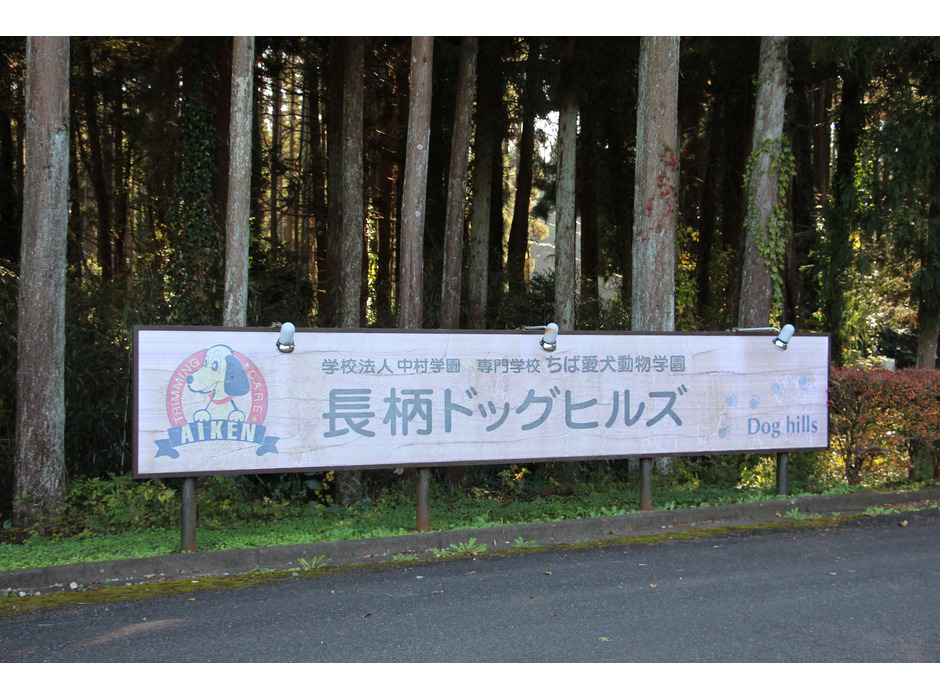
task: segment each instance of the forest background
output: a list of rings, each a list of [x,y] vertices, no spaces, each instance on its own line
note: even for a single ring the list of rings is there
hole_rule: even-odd
[[[940,312],[938,245],[940,86],[936,37],[687,37],[659,43],[635,37],[437,37],[423,42],[401,37],[254,37],[250,65],[250,162],[246,170],[248,263],[243,324],[266,327],[284,321],[315,327],[506,328],[557,320],[563,329],[704,331],[792,323],[799,330],[831,333],[833,368],[914,367],[935,370]],[[132,327],[139,324],[227,325],[227,214],[230,210],[234,45],[231,37],[72,37],[67,45],[68,145],[64,353],[64,465],[68,483],[130,472]],[[23,263],[36,251],[26,233],[27,39],[4,36],[0,48],[0,521],[13,515],[16,474],[17,392],[29,383],[28,369],[16,369]],[[316,481],[277,476],[254,480],[253,488],[314,490],[313,498],[350,502],[396,478],[389,474],[338,474]],[[857,483],[886,448],[867,444],[845,461],[845,479]],[[645,129],[662,109],[669,117],[659,144],[650,149]],[[507,470],[480,466],[458,476],[483,485]],[[625,461],[584,467],[577,479],[632,467]],[[698,459],[695,474],[728,474],[727,465]],[[548,265],[535,266],[546,248]]]

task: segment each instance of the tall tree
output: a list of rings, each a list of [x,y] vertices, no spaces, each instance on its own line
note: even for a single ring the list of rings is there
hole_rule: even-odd
[[[774,295],[779,299],[782,292],[782,272],[789,228],[786,224],[786,191],[793,174],[793,159],[783,135],[787,86],[787,45],[785,37],[763,37],[761,43],[757,99],[747,186],[746,238],[739,306],[738,325],[742,327],[764,327],[769,323]]]
[[[538,37],[528,41],[528,54],[525,64],[525,73],[523,93],[521,97],[522,122],[518,150],[518,162],[513,212],[507,244],[507,254],[506,273],[510,295],[518,298],[526,292],[525,265],[528,251],[529,231],[530,201],[533,183],[535,132],[535,123],[542,94],[542,86],[538,69],[541,47]]]
[[[636,159],[632,285],[632,307],[631,324],[633,330],[661,332],[675,330],[675,284],[677,211],[679,175],[678,112],[679,37],[643,37],[641,40],[638,85]],[[641,458],[640,507],[645,510],[652,509],[652,458]],[[661,462],[661,471],[670,469],[667,462]]]
[[[409,107],[401,219],[400,246],[399,328],[421,328],[423,324],[423,250],[431,107],[431,79],[433,63],[433,37],[415,37],[412,41]]]
[[[342,37],[332,37],[329,46],[328,84],[325,93],[327,103],[327,231],[322,241],[318,241],[318,311],[325,326],[339,326],[341,272],[343,263],[341,256],[343,213],[343,143],[342,128],[344,111],[342,93],[344,85],[344,65],[345,51]]]
[[[398,205],[400,191],[399,172],[399,135],[403,130],[400,102],[400,86],[407,83],[407,54],[410,46],[402,40],[392,42],[384,41],[374,43],[367,74],[376,76],[370,82],[366,102],[368,106],[367,122],[375,127],[368,129],[370,140],[368,149],[370,168],[371,193],[370,212],[375,222],[374,255],[374,271],[371,280],[371,303],[372,317],[377,325],[386,327],[394,325],[393,294],[395,287],[395,249]]]
[[[321,275],[325,262],[327,228],[326,173],[326,161],[323,145],[323,126],[321,122],[321,87],[322,73],[317,41],[308,37],[304,41],[303,98],[303,119],[304,123],[303,156],[301,172],[304,207],[304,227],[308,238],[305,249],[310,257],[306,261],[309,274],[313,279],[318,299],[323,289]]]
[[[342,137],[342,240],[341,247],[342,265],[340,303],[340,326],[346,328],[355,328],[361,325],[361,308],[363,280],[362,265],[364,250],[363,159],[363,85],[364,39],[360,37],[348,37],[343,39],[344,63],[344,73]]]
[[[432,99],[433,37],[413,37],[411,46],[410,85],[405,166],[401,213],[400,246],[399,327],[404,329],[423,327],[423,243],[425,230],[430,129]],[[430,468],[423,467],[418,470],[417,517],[417,530],[422,531],[430,530],[429,497]]]
[[[501,206],[493,206],[494,201],[501,202],[502,177],[502,155],[499,131],[500,120],[498,115],[502,110],[502,83],[499,74],[501,40],[484,36],[479,43],[479,63],[475,124],[473,172],[473,193],[471,201],[471,219],[468,250],[468,274],[471,281],[467,288],[468,327],[478,329],[485,328],[489,295],[491,266],[502,260],[502,225],[493,226],[494,220],[501,222]],[[499,244],[493,247],[490,242],[495,238]]]
[[[254,37],[233,37],[233,55],[229,138],[230,148],[227,210],[226,223],[225,288],[223,318],[223,325],[236,327],[247,325],[248,264],[251,169],[251,152]]]
[[[598,179],[598,155],[596,121],[596,113],[590,101],[579,99],[578,116],[580,131],[577,143],[577,194],[581,239],[580,252],[581,298],[593,306],[599,301],[600,292],[599,238]]]
[[[892,116],[871,129],[876,150],[867,167],[873,182],[874,206],[866,207],[875,218],[873,230],[891,232],[891,253],[909,264],[914,270],[911,280],[910,304],[916,313],[917,346],[916,367],[933,370],[937,365],[938,332],[940,328],[940,156],[938,152],[937,125],[940,121],[940,80],[937,75],[940,64],[940,43],[932,38],[895,39],[881,70],[876,106],[880,114]]]
[[[645,37],[641,40],[637,115],[636,180],[634,199],[634,219],[631,329],[647,331],[673,331],[675,324],[675,283],[677,195],[679,164],[677,120],[679,45],[679,37]]]
[[[578,113],[578,98],[572,65],[574,58],[575,38],[567,38],[562,61],[557,149],[557,167],[554,289],[555,295],[555,319],[561,330],[575,330],[577,257],[575,186],[575,173]]]
[[[341,152],[338,156],[342,164],[339,185],[342,207],[340,215],[341,233],[339,248],[341,267],[337,281],[339,286],[339,326],[345,328],[359,328],[362,322],[363,256],[364,252],[363,163],[363,103],[364,37],[346,37],[342,39],[343,72]],[[344,508],[365,497],[360,471],[342,470],[336,476],[336,501]]]
[[[224,229],[219,220],[220,210],[224,208],[227,196],[227,185],[220,201],[217,196],[222,172],[227,178],[227,167],[219,169],[219,143],[228,144],[219,129],[217,111],[222,101],[219,94],[221,87],[218,42],[198,37],[185,37],[182,42],[183,63],[180,108],[179,174],[175,182],[174,204],[170,212],[169,241],[173,253],[167,266],[166,282],[171,294],[175,322],[189,325],[218,324],[224,287],[224,272],[222,264],[224,244]],[[231,85],[226,79],[225,90],[227,103]],[[228,111],[226,103],[225,124],[227,132]]]
[[[838,46],[842,54],[840,58],[842,85],[841,96],[836,124],[836,161],[825,225],[826,238],[822,254],[824,264],[821,268],[821,304],[827,328],[831,333],[831,352],[833,363],[841,365],[845,358],[844,318],[846,309],[846,291],[848,287],[848,275],[854,260],[851,230],[858,199],[855,181],[859,145],[866,118],[865,96],[871,77],[871,67],[866,60],[859,60],[856,51],[858,38],[848,38]]]
[[[65,466],[64,443],[65,404],[64,377],[65,323],[65,283],[68,209],[69,117],[69,39],[65,37],[30,37],[27,46],[26,121],[26,164],[18,313],[16,435],[14,486],[14,522],[20,526],[28,526],[59,513],[65,502]]]
[[[457,96],[447,186],[447,206],[446,210],[442,286],[441,328],[459,328],[463,256],[463,244],[466,209],[469,151],[471,139],[471,120],[475,90],[477,42],[476,37],[464,37],[461,44],[457,83]]]
[[[108,280],[113,278],[111,195],[106,169],[102,131],[99,121],[97,105],[99,98],[97,92],[91,44],[91,39],[86,37],[78,40],[83,75],[83,101],[86,114],[87,132],[90,147],[91,175],[96,202],[96,209],[98,217],[97,258],[103,279]]]
[[[271,105],[271,137],[269,171],[270,179],[269,235],[272,247],[276,248],[281,244],[280,233],[280,198],[282,163],[282,103],[283,97],[282,82],[284,63],[280,37],[273,37],[271,43],[269,61]]]

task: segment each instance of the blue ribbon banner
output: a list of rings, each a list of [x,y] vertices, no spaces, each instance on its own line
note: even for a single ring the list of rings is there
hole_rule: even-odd
[[[248,422],[221,420],[192,422],[167,429],[168,438],[154,441],[159,449],[154,457],[168,456],[174,459],[179,457],[178,448],[184,445],[210,441],[222,441],[245,442],[257,444],[256,456],[268,453],[277,453],[276,443],[279,437],[267,436],[265,426]]]

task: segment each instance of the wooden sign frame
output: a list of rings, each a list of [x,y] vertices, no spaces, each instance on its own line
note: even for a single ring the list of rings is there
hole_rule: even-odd
[[[830,339],[827,334],[796,334],[783,353],[773,345],[774,333],[704,333],[562,332],[553,353],[541,349],[539,332],[335,329],[297,329],[292,353],[276,348],[276,328],[159,327],[141,326],[134,328],[134,477],[139,478],[194,476],[223,473],[269,473],[499,463],[560,461],[725,453],[819,450],[829,448],[828,397]]]

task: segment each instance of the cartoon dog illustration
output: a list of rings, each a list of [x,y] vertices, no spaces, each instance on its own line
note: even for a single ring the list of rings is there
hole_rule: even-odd
[[[197,410],[193,415],[193,421],[222,420],[241,422],[245,420],[245,413],[236,406],[234,398],[247,395],[250,390],[250,384],[242,362],[233,354],[230,347],[223,345],[215,345],[206,350],[203,366],[186,377],[187,387],[193,392],[208,395],[209,400],[205,408]]]

